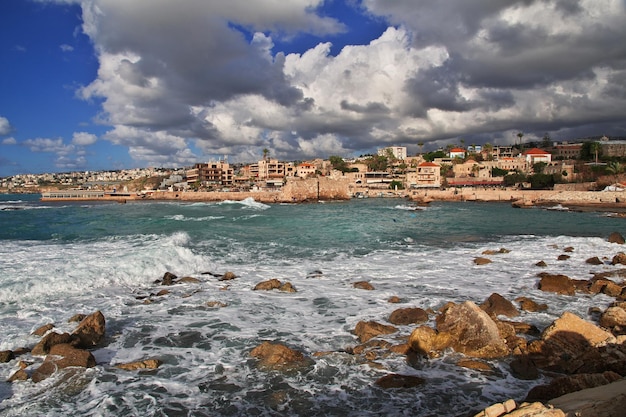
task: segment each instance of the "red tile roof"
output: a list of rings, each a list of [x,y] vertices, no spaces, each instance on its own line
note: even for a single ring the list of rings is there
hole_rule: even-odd
[[[550,153],[537,148],[533,148],[524,152],[524,155],[529,155],[527,154],[534,155],[550,155]]]

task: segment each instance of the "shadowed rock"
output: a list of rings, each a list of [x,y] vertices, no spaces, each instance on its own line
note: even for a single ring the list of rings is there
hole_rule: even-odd
[[[575,295],[575,286],[571,279],[565,275],[559,274],[551,274],[543,272],[537,275],[540,277],[540,281],[538,285],[538,288],[543,291],[552,292],[565,295]]]
[[[94,357],[89,351],[76,348],[68,344],[60,344],[52,347],[44,362],[35,370],[31,378],[33,382],[39,382],[49,377],[58,370],[70,367],[82,367],[86,368],[95,366],[96,362]]]
[[[259,359],[258,365],[260,369],[267,370],[274,370],[285,371],[292,370],[307,366],[312,362],[304,356],[304,354],[296,350],[290,348],[282,344],[277,344],[268,342],[264,342],[255,348],[250,352],[250,356]]]
[[[498,293],[493,293],[480,306],[485,312],[491,316],[496,317],[502,315],[509,317],[514,317],[519,316],[519,312],[515,306],[511,302],[507,300]]]
[[[392,312],[388,320],[393,324],[398,325],[405,325],[424,322],[428,320],[428,313],[424,310],[420,308],[402,308],[396,310]]]
[[[76,346],[80,348],[91,348],[99,344],[105,336],[105,316],[99,311],[97,311],[85,317],[71,335],[78,338],[78,342]]]
[[[412,388],[423,385],[425,383],[425,379],[415,376],[411,375],[389,374],[378,379],[375,383],[380,387],[384,389]]]
[[[612,243],[623,244],[625,243],[625,239],[624,238],[620,233],[616,232],[612,232],[608,237],[608,242]]]
[[[397,332],[398,330],[396,327],[379,323],[372,321],[364,322],[366,321],[359,321],[355,327],[354,333],[355,333],[361,343],[367,342],[369,340],[373,338],[381,335],[390,334]]]

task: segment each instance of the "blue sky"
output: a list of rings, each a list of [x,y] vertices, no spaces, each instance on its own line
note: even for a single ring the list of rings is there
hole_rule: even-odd
[[[560,0],[474,0],[439,2],[424,0],[294,0],[289,2],[234,0],[227,1],[183,0],[2,0],[0,4],[0,177],[28,173],[115,169],[154,166],[186,166],[227,156],[230,162],[253,162],[268,148],[271,156],[283,160],[301,160],[338,155],[349,158],[389,145],[407,145],[410,154],[419,151],[418,142],[430,151],[449,143],[512,144],[521,130],[528,141],[548,135],[557,141],[597,135],[626,136],[626,33],[624,0]]]

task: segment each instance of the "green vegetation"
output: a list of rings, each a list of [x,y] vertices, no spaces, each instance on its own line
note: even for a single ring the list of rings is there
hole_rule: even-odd
[[[404,187],[402,181],[399,181],[395,180],[391,182],[389,186],[389,189],[396,190],[394,189],[400,190],[404,189]]]

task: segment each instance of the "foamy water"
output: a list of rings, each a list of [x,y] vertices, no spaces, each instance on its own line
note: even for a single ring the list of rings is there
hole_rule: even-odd
[[[384,323],[394,309],[411,306],[435,310],[448,301],[482,301],[495,291],[510,300],[522,295],[550,305],[546,313],[523,313],[518,319],[544,328],[566,310],[587,318],[590,305],[605,308],[611,300],[603,295],[567,297],[536,290],[537,273],[544,270],[583,279],[592,273],[620,269],[611,265],[591,266],[584,261],[593,255],[610,259],[621,247],[605,242],[609,230],[619,230],[622,221],[591,213],[551,213],[472,204],[441,204],[414,213],[406,203],[378,201],[285,206],[240,202],[185,204],[72,205],[22,213],[3,211],[22,220],[17,229],[29,230],[23,219],[42,227],[20,239],[8,238],[10,232],[4,229],[0,249],[0,322],[3,333],[0,350],[34,345],[38,339],[29,334],[38,327],[53,321],[60,332],[74,329],[66,320],[74,314],[101,310],[107,319],[107,342],[94,352],[98,366],[66,376],[56,375],[36,385],[30,382],[0,383],[0,416],[76,415],[95,416],[334,415],[462,415],[506,398],[522,399],[538,381],[522,381],[511,376],[506,361],[493,361],[496,372],[490,376],[456,366],[457,354],[449,353],[440,358],[410,365],[402,355],[383,356],[372,363],[344,351],[359,344],[352,331],[361,319]],[[312,367],[299,373],[286,374],[258,371],[248,352],[263,341],[282,342],[314,359]],[[426,380],[425,386],[408,390],[381,390],[373,382],[390,372],[420,376]],[[142,298],[163,289],[153,282],[167,272],[199,278],[201,283],[167,286],[171,293],[146,304]],[[158,370],[144,373],[121,371],[114,364],[156,357],[164,362]],[[251,290],[258,282],[273,278],[292,283],[298,291],[292,294]],[[506,225],[492,226],[471,223],[487,214],[492,221],[507,218],[511,228],[525,228],[527,233],[508,234]],[[472,261],[484,251],[503,247],[510,253],[488,256],[494,263],[476,267]],[[403,343],[415,326],[399,326],[400,332],[383,338],[394,344]],[[232,270],[239,278],[223,282],[205,272],[218,274]],[[0,365],[3,380],[16,370],[15,362]],[[370,281],[375,291],[357,290],[351,285],[357,281]],[[556,261],[568,245],[574,248],[568,261]],[[73,229],[75,224],[89,225],[93,229],[83,235]],[[388,304],[390,296],[400,296],[402,304]],[[544,233],[545,228],[559,226],[561,233]],[[533,265],[543,259],[549,267],[541,270]],[[225,303],[225,308],[208,307],[211,301]],[[5,225],[15,224],[15,219],[1,218]],[[315,358],[314,352],[331,352]],[[28,355],[21,359],[41,361]]]

